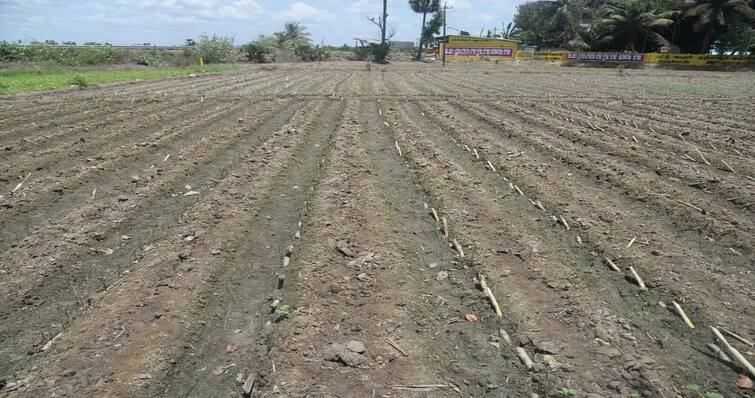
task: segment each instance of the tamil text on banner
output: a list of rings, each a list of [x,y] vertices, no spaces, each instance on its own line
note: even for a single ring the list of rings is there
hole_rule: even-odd
[[[675,54],[647,53],[644,62],[651,63],[677,65],[709,65],[750,63],[755,62],[755,57],[749,56],[730,56],[718,55],[696,54]]]
[[[500,39],[471,37],[467,36],[449,35],[447,41],[444,46],[444,53],[447,60],[462,60],[466,61],[475,60],[492,60],[513,59],[518,50],[516,41]]]
[[[565,54],[564,61],[588,61],[611,62],[615,61],[622,62],[643,62],[645,54],[641,53],[578,53],[570,52]]]
[[[445,50],[446,56],[463,57],[470,57],[511,58],[513,55],[513,48],[509,47],[492,47],[482,48],[476,47],[472,48],[458,47],[447,47]]]

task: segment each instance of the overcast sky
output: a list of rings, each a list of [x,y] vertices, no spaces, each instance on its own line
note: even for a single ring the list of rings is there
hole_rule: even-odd
[[[277,30],[287,21],[297,21],[306,26],[315,42],[337,45],[348,43],[355,37],[379,37],[377,29],[366,20],[366,16],[376,16],[381,13],[382,0],[307,0],[291,1],[269,0],[58,0],[0,0],[0,40],[38,40],[75,41],[79,43],[86,41],[109,42],[115,44],[151,43],[165,45],[182,44],[186,38],[197,38],[201,33],[231,35],[239,43],[245,43],[261,34],[269,34]],[[512,20],[516,6],[525,0],[449,0],[448,26],[478,34],[483,27],[491,28]],[[389,26],[394,25],[397,33],[393,40],[417,40],[422,16],[411,11],[406,0],[388,0]]]

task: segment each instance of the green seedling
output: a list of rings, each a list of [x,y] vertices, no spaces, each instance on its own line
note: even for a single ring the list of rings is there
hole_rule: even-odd
[[[277,307],[275,311],[276,314],[282,316],[288,316],[290,313],[290,306],[288,305],[282,304]]]

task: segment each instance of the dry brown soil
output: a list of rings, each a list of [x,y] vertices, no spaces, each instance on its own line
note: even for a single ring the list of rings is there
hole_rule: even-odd
[[[710,351],[710,343],[723,348],[709,326],[724,328],[752,342],[755,335],[755,238],[755,73],[565,68],[553,65],[372,65],[345,63],[245,67],[233,72],[0,98],[0,397],[241,397],[246,383],[254,397],[748,397],[754,392],[736,385],[746,370]],[[732,346],[753,363],[755,348],[726,333]],[[499,317],[478,282],[483,276],[502,310]],[[528,369],[516,353],[525,351],[533,365]],[[674,304],[685,312],[695,328],[687,327]]]

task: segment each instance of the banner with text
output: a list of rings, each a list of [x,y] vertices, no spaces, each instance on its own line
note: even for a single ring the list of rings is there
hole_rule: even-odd
[[[447,59],[458,58],[462,59],[465,58],[513,58],[514,50],[512,47],[446,47],[445,52]]]

